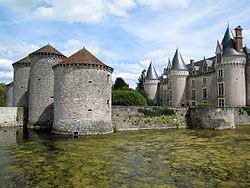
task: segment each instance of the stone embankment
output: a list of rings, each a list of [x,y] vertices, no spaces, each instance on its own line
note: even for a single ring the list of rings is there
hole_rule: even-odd
[[[0,127],[23,127],[25,124],[27,120],[27,115],[28,117],[27,110],[25,108],[19,107],[0,107]]]

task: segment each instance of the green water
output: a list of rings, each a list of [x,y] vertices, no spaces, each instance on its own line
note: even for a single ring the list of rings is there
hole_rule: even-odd
[[[3,135],[10,134],[8,142],[1,141],[0,148],[0,187],[189,187],[250,187],[250,126],[241,126],[235,130],[154,130],[127,132],[118,132],[113,134],[97,136],[92,136],[77,138],[68,137],[68,138],[31,131],[22,133],[22,130],[16,130],[16,132],[0,129],[0,135]]]

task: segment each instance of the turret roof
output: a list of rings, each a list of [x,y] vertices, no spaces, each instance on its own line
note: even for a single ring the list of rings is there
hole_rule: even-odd
[[[49,44],[47,44],[47,45],[31,53],[30,56],[31,54],[40,53],[50,53],[59,55],[64,56],[64,55]]]
[[[234,39],[233,33],[232,32],[230,28],[229,29],[229,25],[226,30],[225,34],[222,41],[223,49],[224,51],[227,47],[234,48],[235,48]]]
[[[147,72],[145,79],[159,79],[159,78],[156,71],[154,66],[153,65],[151,61],[148,69]]]
[[[84,48],[80,50],[64,60],[59,63],[59,65],[66,64],[90,64],[97,65],[108,66],[102,62],[87,50],[87,49]]]
[[[182,57],[178,49],[178,47],[175,53],[174,57],[172,61],[172,69],[179,70],[188,70],[187,66],[186,66]]]

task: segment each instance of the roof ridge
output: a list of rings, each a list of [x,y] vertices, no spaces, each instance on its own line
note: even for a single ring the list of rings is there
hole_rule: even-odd
[[[52,46],[49,44],[46,45],[31,53],[29,55],[37,53],[51,53],[64,56],[67,57],[64,55]]]

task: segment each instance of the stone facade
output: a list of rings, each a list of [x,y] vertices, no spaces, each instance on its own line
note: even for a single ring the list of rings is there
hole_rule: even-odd
[[[236,33],[234,37],[229,27],[227,29],[221,44],[218,41],[215,53],[216,56],[208,58],[204,58],[203,60],[195,62],[191,59],[190,64],[185,65],[183,60],[178,50],[176,52],[172,62],[169,62],[168,68],[165,70],[158,83],[152,84],[151,89],[145,89],[148,94],[149,96],[158,95],[158,100],[156,105],[174,107],[196,106],[198,104],[207,103],[211,103],[219,107],[242,107],[250,104],[250,67],[249,69],[250,61],[250,50],[246,47],[242,48],[242,44],[241,27],[239,26],[235,29]],[[150,80],[145,77],[144,82],[145,88]]]
[[[5,106],[8,107],[13,107],[13,82],[12,82],[6,85],[6,97]]]
[[[24,62],[20,61],[13,64],[14,72],[13,92],[13,106],[16,107],[24,107],[28,108],[28,99],[29,101],[28,95],[29,95],[28,91],[28,87],[30,70],[30,63],[29,61]]]
[[[20,127],[24,126],[25,123],[27,119],[26,120],[27,115],[27,111],[23,108],[19,107],[0,107],[0,127]]]
[[[65,56],[53,52],[51,53],[36,52],[29,55],[31,62],[29,82],[29,125],[32,126],[36,125],[41,126],[47,126],[52,125],[53,119],[53,113],[54,91],[54,75],[52,67],[62,61],[65,57]]]

